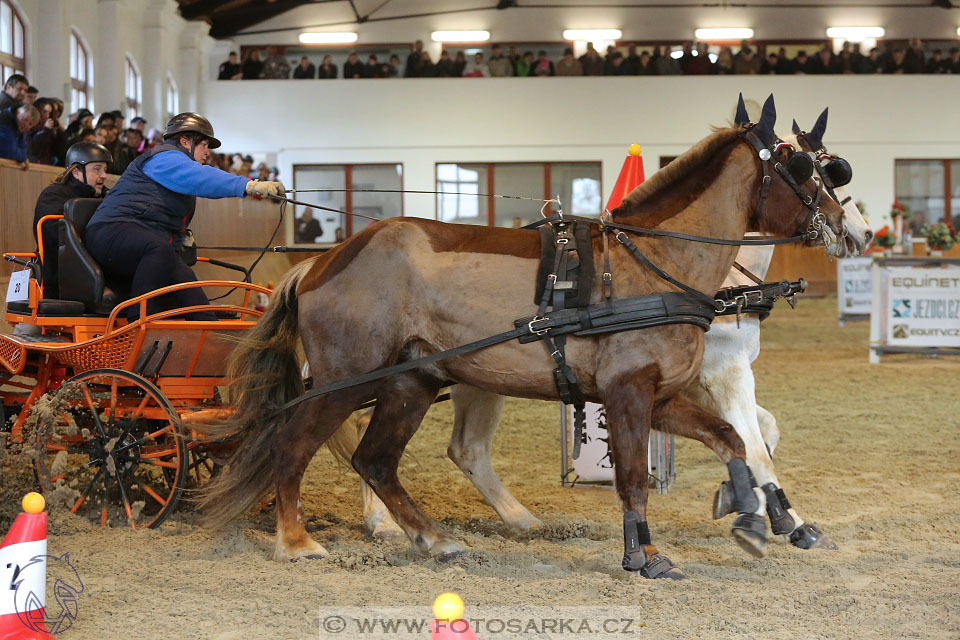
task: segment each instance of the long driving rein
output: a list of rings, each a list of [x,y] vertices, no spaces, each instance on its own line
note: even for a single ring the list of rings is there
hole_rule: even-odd
[[[307,400],[336,391],[361,385],[515,339],[523,343],[543,340],[558,366],[554,374],[562,400],[579,408],[575,413],[582,413],[582,398],[572,371],[564,361],[563,342],[568,335],[587,336],[672,324],[693,324],[707,330],[715,316],[736,307],[738,314],[746,303],[789,296],[803,289],[804,282],[755,286],[754,296],[740,295],[726,297],[708,295],[678,280],[656,265],[640,251],[627,234],[673,238],[686,241],[730,246],[751,245],[774,245],[812,241],[822,236],[826,218],[818,209],[824,185],[820,183],[815,197],[803,191],[799,186],[812,176],[813,167],[798,167],[793,158],[800,157],[812,162],[805,153],[794,153],[786,166],[774,161],[774,170],[783,178],[809,210],[805,233],[785,239],[730,240],[620,224],[604,218],[597,219],[565,215],[561,212],[526,227],[534,229],[549,224],[555,229],[556,258],[540,298],[536,316],[514,320],[514,329],[453,348],[317,387],[287,402],[269,413],[268,417],[273,417]],[[599,226],[603,239],[604,271],[602,277],[604,302],[580,308],[563,308],[558,282],[563,273],[572,235],[567,228],[576,223]],[[652,294],[617,300],[612,299],[612,276],[608,251],[608,233],[612,235],[632,256],[662,279],[682,290]],[[763,172],[757,214],[762,213],[771,181],[770,164],[773,154],[752,131],[750,127],[740,134],[757,149]],[[777,150],[786,143],[777,140]],[[546,311],[552,300],[554,311]]]

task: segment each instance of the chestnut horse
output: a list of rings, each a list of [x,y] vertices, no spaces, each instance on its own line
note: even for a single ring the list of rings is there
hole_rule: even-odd
[[[555,401],[554,360],[540,344],[508,342],[385,378],[311,398],[282,415],[272,409],[303,393],[296,344],[301,341],[317,387],[497,334],[513,326],[514,319],[535,314],[534,289],[541,241],[535,231],[479,227],[408,218],[386,220],[365,229],[319,259],[295,267],[281,280],[265,315],[230,357],[232,420],[206,428],[209,436],[229,439],[236,447],[222,472],[203,488],[200,499],[212,527],[236,518],[275,488],[277,520],[275,560],[324,557],[327,552],[303,527],[299,488],[303,473],[315,453],[353,411],[372,398],[378,402],[369,426],[352,459],[353,466],[383,501],[416,547],[441,558],[465,548],[420,509],[398,481],[397,469],[403,451],[442,386],[456,381],[497,394]],[[642,330],[568,339],[567,356],[586,399],[606,405],[617,487],[624,514],[624,569],[646,577],[683,577],[652,544],[647,523],[647,449],[650,428],[698,439],[712,449],[729,468],[737,518],[730,533],[746,551],[762,556],[765,543],[764,497],[746,467],[744,444],[730,424],[707,413],[679,394],[697,375],[703,351],[704,329],[690,324],[670,324]],[[797,154],[780,142],[773,129],[776,118],[772,95],[758,124],[717,130],[626,197],[613,214],[615,224],[654,226],[672,232],[739,240],[750,230],[787,238],[805,235],[820,222],[841,234],[843,210],[829,198],[821,200],[822,185],[808,173],[801,183],[789,170]],[[732,265],[737,247],[637,235],[633,242],[650,261],[698,292],[716,292]],[[615,296],[622,299],[677,290],[621,248],[610,250]],[[596,230],[591,241],[594,258],[601,261],[602,235]],[[597,285],[592,303],[600,303],[601,288]]]

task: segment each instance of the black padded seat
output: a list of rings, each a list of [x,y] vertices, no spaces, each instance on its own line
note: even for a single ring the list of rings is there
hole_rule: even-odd
[[[37,316],[55,316],[59,317],[70,316],[81,316],[87,313],[86,308],[83,302],[69,300],[51,299],[41,299],[38,304]],[[20,302],[10,302],[7,306],[7,312],[28,315],[33,314],[27,301]]]
[[[88,314],[106,315],[121,301],[121,297],[105,283],[103,271],[90,255],[84,245],[86,227],[102,200],[95,198],[78,198],[69,200],[64,204],[64,218],[59,221],[59,268],[60,298],[63,300],[81,302]]]

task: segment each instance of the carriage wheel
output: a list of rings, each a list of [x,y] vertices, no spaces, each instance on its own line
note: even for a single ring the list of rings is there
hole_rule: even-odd
[[[117,369],[96,369],[74,376],[53,394],[51,409],[41,418],[38,433],[37,475],[50,503],[66,505],[72,511],[102,525],[123,525],[139,528],[155,528],[177,507],[188,469],[188,455],[178,416],[169,401],[155,385],[138,375]]]

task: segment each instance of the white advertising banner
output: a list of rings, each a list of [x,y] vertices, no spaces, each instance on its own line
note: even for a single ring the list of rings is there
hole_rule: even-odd
[[[945,347],[960,347],[960,267],[952,266],[944,268],[890,267],[887,276],[886,343],[890,346]]]
[[[871,314],[872,296],[872,277],[871,273],[872,257],[858,257],[837,260],[838,276],[838,311],[841,318],[852,315],[867,315]]]
[[[606,417],[603,405],[592,403],[586,403],[585,409],[586,415],[586,443],[581,445],[579,457],[573,461],[573,466],[580,482],[613,482],[613,464],[608,451],[608,436],[606,426]],[[572,437],[574,433],[574,424],[571,411],[568,418]]]

